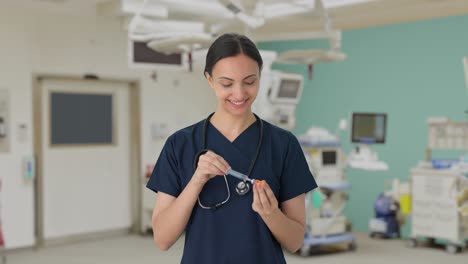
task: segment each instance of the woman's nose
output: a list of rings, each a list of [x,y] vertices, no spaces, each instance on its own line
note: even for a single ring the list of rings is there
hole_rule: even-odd
[[[233,87],[232,94],[235,99],[243,100],[244,98],[245,91],[243,87],[241,86],[243,85],[236,85]]]

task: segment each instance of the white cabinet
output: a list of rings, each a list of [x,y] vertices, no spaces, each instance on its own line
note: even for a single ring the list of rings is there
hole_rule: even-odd
[[[462,217],[459,213],[457,202],[457,196],[460,187],[459,182],[464,176],[454,171],[448,170],[418,169],[411,170],[412,206],[412,237],[426,237],[431,238],[444,239],[457,244],[462,244],[467,235],[466,224],[467,219]]]

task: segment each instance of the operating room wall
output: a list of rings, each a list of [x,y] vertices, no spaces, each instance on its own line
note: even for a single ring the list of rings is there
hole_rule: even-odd
[[[345,150],[348,154],[355,145],[350,143],[350,130],[341,131],[337,130],[339,120],[345,118],[349,119],[351,112],[388,112],[387,129],[387,140],[385,144],[372,146],[373,150],[377,151],[380,159],[387,162],[390,170],[382,172],[373,172],[351,169],[346,170],[352,188],[345,212],[352,222],[354,231],[368,231],[368,220],[373,216],[373,204],[378,194],[384,190],[387,184],[393,177],[407,182],[409,175],[409,170],[424,158],[427,141],[427,118],[433,116],[446,116],[455,121],[467,121],[468,117],[464,112],[468,107],[468,95],[464,80],[462,58],[468,55],[468,15],[439,19],[355,30],[343,32],[343,50],[349,55],[345,61],[314,65],[312,79],[308,80],[307,65],[274,65],[274,68],[303,74],[306,79],[303,96],[297,108],[297,125],[294,131],[296,135],[304,134],[310,126],[320,126],[328,129],[333,133],[339,132]],[[280,42],[265,42],[260,44],[260,48],[281,51],[295,48],[302,49],[325,45],[314,40],[300,40]],[[457,157],[460,152],[435,152],[436,157]],[[408,223],[403,230],[407,236],[410,229]]]
[[[1,209],[0,213],[2,228],[8,249],[32,246],[35,241],[34,214],[34,183],[23,178],[21,166],[24,157],[33,154],[32,108],[32,82],[33,74],[47,74],[81,76],[86,73],[96,74],[100,77],[139,80],[141,89],[140,97],[141,141],[141,168],[142,174],[147,163],[154,163],[161,149],[164,139],[152,139],[150,131],[153,123],[163,123],[167,125],[168,133],[204,118],[215,106],[215,100],[203,77],[201,60],[197,60],[193,73],[182,71],[156,70],[156,80],[151,79],[152,71],[146,70],[130,70],[127,66],[127,36],[120,19],[103,17],[64,15],[53,13],[38,13],[37,11],[14,8],[1,5],[0,10],[0,90],[8,90],[10,97],[10,116],[11,124],[8,128],[8,132],[11,136],[10,152],[0,154],[0,177],[3,183],[0,197]],[[19,139],[19,124],[27,124],[27,137],[25,141]],[[112,184],[103,189],[103,194],[112,191]]]

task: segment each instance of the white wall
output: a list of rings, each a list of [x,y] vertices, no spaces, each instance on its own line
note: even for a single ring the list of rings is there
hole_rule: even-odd
[[[34,183],[23,180],[21,165],[23,157],[33,153],[32,108],[32,74],[61,74],[81,76],[85,73],[93,73],[102,77],[139,79],[141,86],[142,153],[142,172],[146,163],[153,163],[158,155],[163,141],[157,142],[151,140],[150,133],[151,122],[167,122],[171,132],[201,119],[216,107],[214,97],[202,75],[203,61],[196,65],[193,73],[157,70],[158,82],[151,80],[149,71],[131,70],[127,69],[126,47],[127,43],[126,34],[122,29],[122,23],[115,18],[104,18],[69,16],[50,14],[34,14],[29,11],[0,7],[0,89],[9,89],[10,96],[11,144],[9,153],[0,153],[0,178],[4,181],[0,200],[2,204],[1,211],[2,223],[7,249],[32,246],[35,242],[34,233]],[[28,140],[23,143],[18,141],[17,136],[18,126],[21,122],[28,125]]]

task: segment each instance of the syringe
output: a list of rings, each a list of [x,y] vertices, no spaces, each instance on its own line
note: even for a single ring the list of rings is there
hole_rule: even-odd
[[[251,179],[246,175],[234,170],[230,167],[229,167],[226,173],[243,181],[247,181],[251,183],[252,185],[256,182],[255,181],[254,179]]]

